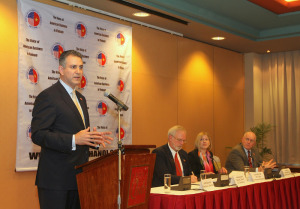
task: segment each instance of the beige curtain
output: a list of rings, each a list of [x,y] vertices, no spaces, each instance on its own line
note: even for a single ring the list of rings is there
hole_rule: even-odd
[[[261,55],[262,89],[262,120],[270,123],[275,126],[273,132],[269,138],[269,146],[272,147],[273,154],[278,163],[281,163],[300,166],[300,51],[293,51],[291,52],[273,53],[271,54]]]

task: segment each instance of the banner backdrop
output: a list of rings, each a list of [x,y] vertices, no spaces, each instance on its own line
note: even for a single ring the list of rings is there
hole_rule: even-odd
[[[58,61],[61,53],[65,50],[73,49],[83,54],[84,69],[82,81],[78,89],[86,98],[89,111],[91,127],[96,127],[98,131],[112,131],[114,140],[111,145],[107,145],[105,149],[96,150],[90,150],[90,159],[103,155],[117,148],[118,134],[118,114],[116,105],[106,97],[104,97],[104,92],[108,91],[125,103],[130,109],[125,112],[121,111],[121,128],[120,132],[123,144],[132,144],[132,91],[132,65],[131,61],[132,53],[132,28],[130,27],[47,5],[29,0],[18,0],[19,61],[18,70],[18,111],[16,171],[25,171],[36,170],[40,151],[40,147],[32,143],[31,138],[31,128],[32,110],[36,96],[43,90],[59,80]]]

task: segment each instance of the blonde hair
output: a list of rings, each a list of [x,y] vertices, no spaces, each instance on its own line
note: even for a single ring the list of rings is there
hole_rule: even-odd
[[[208,148],[208,151],[210,151],[212,147],[212,142],[210,137],[208,133],[206,132],[200,132],[197,136],[195,142],[195,149],[199,149],[200,139],[201,141],[202,137],[206,135],[208,137],[210,144]]]

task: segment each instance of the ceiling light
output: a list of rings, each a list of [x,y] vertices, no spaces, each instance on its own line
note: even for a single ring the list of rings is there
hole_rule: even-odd
[[[137,12],[132,14],[135,16],[140,17],[146,17],[150,16],[150,14],[145,12]]]
[[[269,53],[272,51],[268,50],[265,52]]]
[[[289,2],[297,1],[299,0],[286,0],[284,1]]]
[[[226,38],[224,37],[213,37],[210,39],[215,40],[224,40]]]

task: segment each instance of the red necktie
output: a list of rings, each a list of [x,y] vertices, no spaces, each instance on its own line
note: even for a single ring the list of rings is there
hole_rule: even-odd
[[[176,173],[177,176],[182,176],[182,173],[179,161],[177,155],[177,153],[175,153],[175,159]]]
[[[248,151],[248,159],[249,167],[252,168],[253,167],[252,164],[251,155],[249,149]]]

